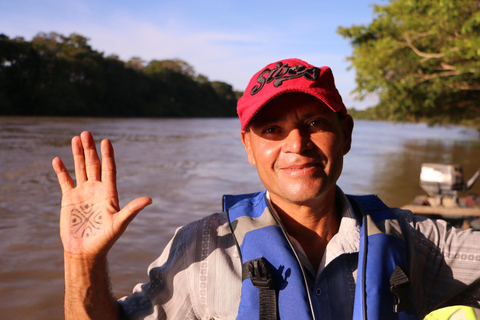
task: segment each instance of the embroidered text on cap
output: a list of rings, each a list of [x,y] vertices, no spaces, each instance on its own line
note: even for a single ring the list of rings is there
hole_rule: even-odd
[[[267,83],[273,82],[274,87],[279,87],[284,81],[299,78],[303,76],[306,80],[316,81],[320,73],[320,69],[316,67],[307,67],[303,65],[294,66],[290,66],[286,63],[278,62],[275,66],[277,68],[272,69],[267,68],[260,73],[257,79],[258,85],[254,86],[249,94],[254,95],[260,91],[264,86]],[[265,73],[267,76],[265,77]]]

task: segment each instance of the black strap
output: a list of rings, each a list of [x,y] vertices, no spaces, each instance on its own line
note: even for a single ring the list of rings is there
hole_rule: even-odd
[[[249,278],[251,279],[253,285],[259,289],[259,320],[278,320],[278,305],[276,292],[273,281],[273,274],[271,271],[272,268],[270,264],[264,257],[252,260],[250,260],[243,264],[242,271],[242,280]]]
[[[406,274],[400,266],[396,266],[390,278],[390,289],[392,293],[394,293],[395,298],[395,302],[393,308],[394,312],[398,313],[410,310],[414,307],[413,303],[410,299],[409,295],[410,287],[410,282]]]

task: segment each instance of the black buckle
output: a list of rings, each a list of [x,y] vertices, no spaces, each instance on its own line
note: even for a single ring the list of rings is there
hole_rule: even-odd
[[[407,311],[414,307],[413,303],[410,299],[409,295],[410,289],[410,282],[406,274],[400,266],[396,266],[390,278],[390,291],[394,294],[395,302],[393,308],[394,312],[397,313]]]
[[[243,264],[243,280],[247,278],[251,279],[253,285],[258,288],[271,289],[273,288],[273,276],[269,262],[263,257],[257,259],[251,260]]]

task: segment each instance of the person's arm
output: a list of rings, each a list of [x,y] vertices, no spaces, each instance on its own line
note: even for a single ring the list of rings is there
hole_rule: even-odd
[[[78,258],[65,253],[65,295],[64,299],[65,319],[120,319],[118,306],[110,290],[110,286],[107,268],[107,263],[106,259],[98,259],[98,261]]]
[[[80,137],[73,137],[72,142],[72,151],[74,159],[76,186],[60,158],[55,158],[52,163],[62,190],[62,199],[60,219],[60,233],[64,249],[65,273],[65,319],[119,319],[119,308],[111,293],[107,268],[107,254],[109,250],[118,239],[138,212],[151,203],[151,199],[147,197],[138,198],[129,203],[126,207],[120,210],[116,185],[116,169],[112,145],[107,139],[101,142],[102,164],[97,154],[93,138],[89,132],[83,132]]]
[[[480,304],[480,251],[477,246],[480,241],[480,232],[469,229],[463,230],[454,228],[444,220],[429,219],[421,216],[415,216],[406,211],[399,210],[400,222],[403,226],[402,231],[409,249],[410,263],[409,271],[413,294],[419,315],[422,319],[430,312],[441,307],[452,305],[465,305],[478,308]]]

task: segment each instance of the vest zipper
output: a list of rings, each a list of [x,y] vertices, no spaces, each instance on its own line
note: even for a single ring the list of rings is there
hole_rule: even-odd
[[[361,274],[362,280],[361,278],[363,288],[362,293],[363,316],[363,320],[367,320],[367,314],[366,307],[367,309],[366,300],[366,264],[367,260],[368,238],[368,228],[367,215],[362,211],[364,215],[364,222],[363,220],[364,228],[364,244],[363,261],[362,276]]]
[[[364,246],[362,265],[362,273],[359,280],[357,275],[357,281],[361,281],[362,285],[362,316],[363,320],[367,320],[366,289],[366,266],[367,260],[368,238],[368,228],[367,213],[357,200],[352,197],[348,196],[347,197],[350,203],[354,212],[357,216],[360,215],[362,223],[362,227],[364,232]],[[362,257],[359,256],[360,260]]]
[[[304,270],[296,251],[295,251],[294,247],[289,238],[283,226],[283,225],[276,215],[271,207],[269,202],[264,195],[264,201],[266,202],[268,209],[269,207],[270,212],[279,226],[282,231],[283,234],[293,252],[301,271],[308,299],[308,300],[312,315],[312,320],[316,320],[315,313],[312,301],[308,284]]]

